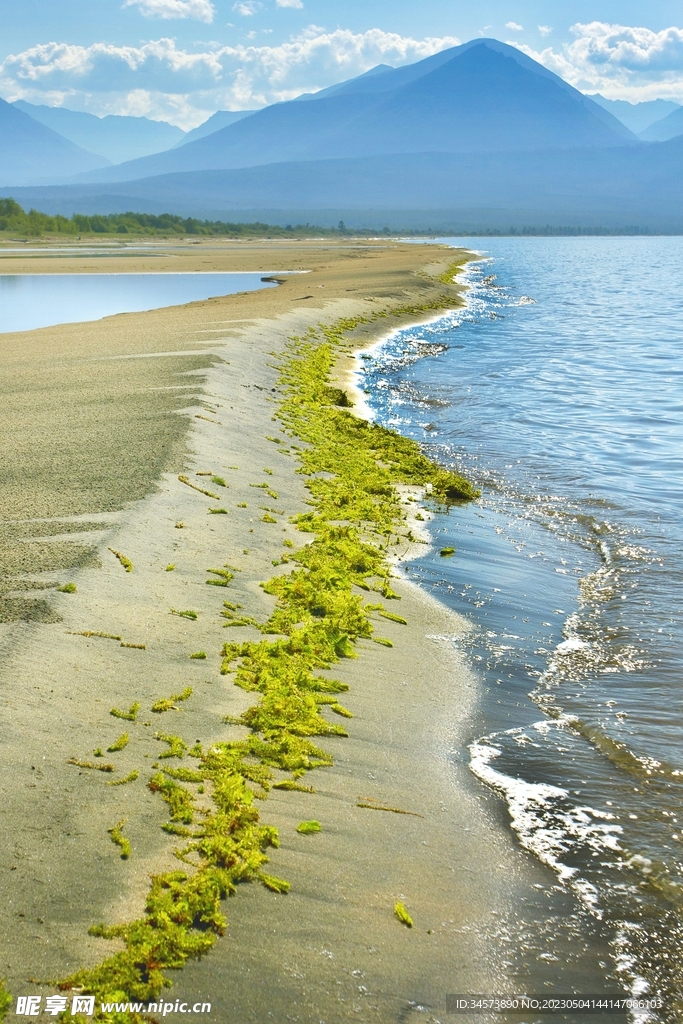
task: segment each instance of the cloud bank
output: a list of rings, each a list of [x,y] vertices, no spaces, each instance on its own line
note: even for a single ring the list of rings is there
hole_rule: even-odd
[[[549,47],[539,52],[516,42],[512,43],[583,92],[600,92],[610,98],[626,99],[635,102],[661,97],[683,102],[683,28],[669,27],[658,32],[642,27],[631,27],[595,21],[587,24],[577,23],[572,28],[573,41],[558,49]]]
[[[178,48],[174,39],[163,38],[135,46],[119,46],[99,42],[87,47],[55,42],[37,45],[5,59],[0,66],[0,94],[10,101],[22,98],[35,103],[59,104],[100,114],[112,113],[141,115],[170,120],[189,129],[218,109],[249,109],[284,100],[356,76],[381,63],[396,65],[411,63],[459,43],[453,35],[419,40],[374,28],[358,34],[341,28],[331,32],[312,25],[304,32],[279,45],[205,46],[195,52]],[[195,6],[206,0],[128,0],[138,6]]]

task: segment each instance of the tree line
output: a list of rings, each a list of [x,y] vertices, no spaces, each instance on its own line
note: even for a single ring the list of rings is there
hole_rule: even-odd
[[[98,235],[195,236],[213,236],[238,237],[248,236],[283,237],[309,236],[313,233],[326,236],[390,234],[388,227],[381,232],[346,228],[341,220],[337,226],[325,227],[307,224],[279,226],[259,222],[237,223],[186,218],[168,213],[157,215],[131,212],[116,214],[74,214],[70,217],[45,214],[33,208],[26,212],[13,198],[0,198],[0,231],[30,237],[54,234],[77,236],[94,234]]]

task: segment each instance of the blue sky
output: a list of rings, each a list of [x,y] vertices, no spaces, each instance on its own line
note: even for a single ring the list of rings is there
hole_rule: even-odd
[[[2,97],[105,113],[141,114],[192,128],[217,109],[248,109],[292,97],[357,75],[380,62],[398,66],[484,34],[515,44],[581,90],[634,101],[664,97],[683,102],[683,4],[660,0],[645,4],[631,0],[574,0],[570,3],[529,0],[421,0],[420,4],[391,0],[121,0],[9,0],[0,6],[0,93]]]

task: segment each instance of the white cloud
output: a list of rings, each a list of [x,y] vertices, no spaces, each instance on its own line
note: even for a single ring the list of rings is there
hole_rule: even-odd
[[[416,39],[374,28],[358,34],[342,28],[330,32],[313,25],[280,45],[207,46],[195,52],[179,49],[173,39],[161,38],[136,47],[99,43],[88,46],[51,42],[8,56],[0,65],[0,95],[10,100],[23,98],[35,103],[59,104],[96,113],[138,113],[192,127],[218,109],[247,109],[287,100],[360,74],[381,63],[400,65],[414,62],[460,42],[451,36]]]
[[[276,6],[280,8],[288,8],[303,9],[304,5],[302,0],[276,0]]]
[[[144,16],[150,18],[173,19],[183,19],[192,18],[210,24],[214,19],[215,10],[210,0],[125,0],[123,7],[137,7]]]
[[[544,25],[538,25],[538,31],[541,35],[545,37],[552,33],[553,30],[552,27]]]
[[[511,22],[506,23],[506,28],[512,31],[523,31],[523,26],[513,21],[509,21]]]
[[[246,0],[246,2],[239,2],[234,4],[232,8],[233,11],[241,16],[246,17],[253,16],[262,5],[255,0]]]
[[[586,23],[578,23],[572,26],[573,41],[557,50],[549,47],[539,52],[527,46],[517,44],[521,50],[550,69],[580,90],[588,92],[600,92],[611,98],[623,98],[634,102],[661,97],[683,102],[683,28],[670,27],[657,32],[647,28],[597,22]]]

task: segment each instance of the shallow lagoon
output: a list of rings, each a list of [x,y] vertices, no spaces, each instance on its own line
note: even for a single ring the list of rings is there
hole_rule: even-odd
[[[263,281],[261,272],[242,273],[238,272],[198,273],[52,274],[0,275],[0,333],[29,330],[65,323],[90,321],[121,313],[138,312],[203,300],[212,297],[276,286],[273,282]]]

